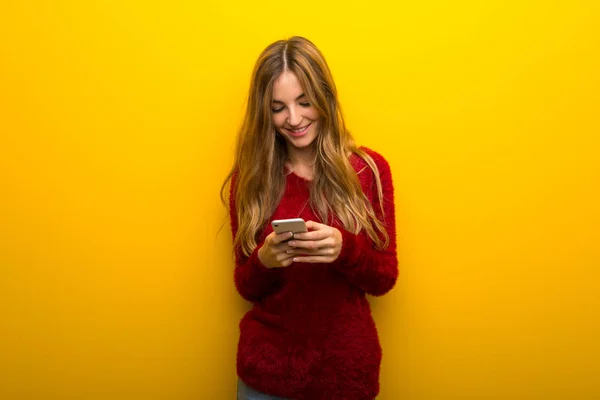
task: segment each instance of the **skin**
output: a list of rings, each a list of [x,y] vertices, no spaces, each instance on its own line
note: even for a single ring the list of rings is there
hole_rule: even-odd
[[[276,80],[273,90],[272,117],[276,129],[285,138],[289,157],[288,168],[295,173],[310,180],[314,174],[312,166],[316,155],[315,140],[318,136],[320,119],[317,110],[309,103],[295,74],[285,70]],[[263,245],[258,252],[259,259],[265,267],[270,268],[287,267],[294,262],[313,263],[330,263],[338,259],[342,246],[342,235],[338,229],[330,226],[312,221],[306,221],[308,232],[295,234],[287,232],[278,235],[273,232],[267,236]],[[298,133],[292,130],[307,127],[307,129]]]

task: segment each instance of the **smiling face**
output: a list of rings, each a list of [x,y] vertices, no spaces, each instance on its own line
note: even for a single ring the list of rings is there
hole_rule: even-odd
[[[272,115],[273,122],[277,131],[285,138],[289,151],[294,151],[312,149],[315,140],[318,134],[319,116],[318,112],[309,101],[297,77],[293,72],[285,71],[275,80],[273,88]]]

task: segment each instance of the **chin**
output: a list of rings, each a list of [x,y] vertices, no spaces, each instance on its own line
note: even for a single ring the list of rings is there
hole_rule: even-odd
[[[293,146],[299,149],[304,149],[312,147],[316,144],[316,140],[314,138],[312,139],[296,141],[291,140],[290,143]]]

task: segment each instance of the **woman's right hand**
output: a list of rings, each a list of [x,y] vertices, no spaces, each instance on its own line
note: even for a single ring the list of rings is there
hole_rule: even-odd
[[[288,254],[287,251],[292,249],[286,242],[294,236],[291,232],[286,232],[279,234],[272,232],[265,239],[263,246],[258,251],[258,257],[261,263],[267,268],[273,268],[286,267],[292,264],[294,254]]]

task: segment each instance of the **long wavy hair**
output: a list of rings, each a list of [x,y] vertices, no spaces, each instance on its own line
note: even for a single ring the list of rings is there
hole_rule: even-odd
[[[373,171],[378,195],[382,218],[384,218],[382,189],[377,166],[371,157],[356,145],[350,133],[346,128],[337,96],[337,91],[329,68],[322,54],[313,43],[305,38],[297,36],[271,43],[260,55],[253,70],[244,120],[238,133],[234,165],[221,186],[221,201],[227,206],[224,194],[227,185],[235,174],[235,185],[230,193],[235,201],[238,229],[234,241],[234,248],[239,247],[246,256],[250,255],[257,245],[256,237],[264,228],[282,198],[286,180],[285,163],[288,156],[285,139],[276,132],[272,116],[273,84],[283,71],[289,71],[296,75],[311,105],[318,110],[320,130],[315,140],[316,156],[314,167],[314,177],[311,182],[309,204],[314,213],[325,223],[331,223],[334,216],[345,229],[357,235],[363,229],[379,248],[386,248],[390,240],[385,228],[362,189],[356,173],[349,161],[349,155],[355,154],[362,158]]]

